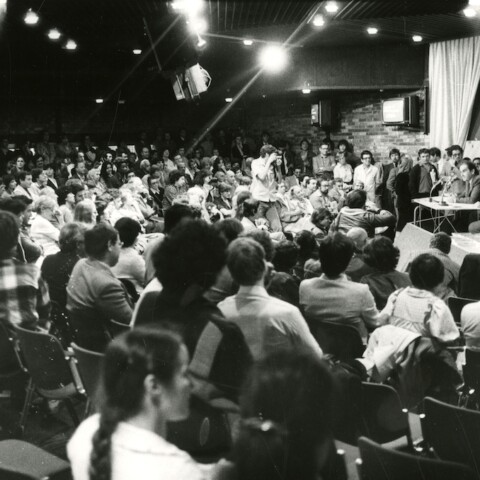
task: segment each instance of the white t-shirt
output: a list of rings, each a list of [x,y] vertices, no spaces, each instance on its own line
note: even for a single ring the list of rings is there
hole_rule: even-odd
[[[112,457],[111,480],[130,480],[134,479],[143,480],[202,480],[206,478],[206,469],[201,467],[186,453],[153,432],[134,426],[124,422],[120,422],[112,437]],[[90,480],[89,473],[92,439],[98,428],[99,422],[99,414],[95,414],[81,423],[67,445],[67,452],[71,465],[74,480]]]

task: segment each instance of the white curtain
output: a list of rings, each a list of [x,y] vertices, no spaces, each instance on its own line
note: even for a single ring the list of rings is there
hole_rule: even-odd
[[[430,110],[430,145],[438,147],[442,150],[453,144],[458,144],[464,147],[466,142],[471,120],[472,110],[480,78],[480,37],[472,37],[463,39],[434,43],[430,44],[429,56]]]

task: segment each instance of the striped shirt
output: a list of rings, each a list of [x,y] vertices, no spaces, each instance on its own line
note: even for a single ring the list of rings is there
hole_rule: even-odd
[[[25,264],[12,259],[0,260],[0,319],[8,326],[15,325],[19,325],[26,328],[35,328],[41,319],[45,320],[48,317],[50,300],[47,286],[41,277],[39,268],[33,264]]]

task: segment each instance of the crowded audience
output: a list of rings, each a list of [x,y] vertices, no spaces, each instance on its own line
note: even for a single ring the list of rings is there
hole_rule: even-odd
[[[114,148],[98,146],[88,134],[77,145],[64,134],[56,145],[44,131],[33,149],[23,144],[2,157],[2,189],[0,197],[0,316],[13,335],[15,326],[52,333],[67,352],[71,343],[105,357],[97,412],[83,421],[67,444],[74,480],[131,478],[142,468],[163,478],[266,479],[323,478],[334,440],[331,412],[339,359],[323,344],[322,326],[346,328],[367,350],[341,366],[358,381],[388,381],[369,364],[386,335],[395,340],[425,338],[448,356],[451,348],[476,348],[480,345],[479,254],[466,255],[461,267],[452,257],[452,230],[430,233],[429,249],[401,251],[398,241],[413,218],[412,199],[450,193],[455,202],[476,204],[480,186],[476,163],[463,159],[463,149],[454,144],[443,158],[441,150],[422,148],[415,154],[385,144],[385,157],[364,148],[357,158],[348,139],[302,139],[296,146],[263,132],[257,143],[241,129],[195,139],[183,128],[176,138],[161,128],[153,140],[143,131],[131,147],[122,141]],[[215,465],[200,465],[168,436],[169,422],[186,422],[200,410],[222,412],[236,435],[228,440],[227,459]],[[457,320],[450,308],[449,300],[459,296],[471,301]],[[475,232],[476,218],[458,215],[452,225]],[[400,256],[407,257],[398,271]]]

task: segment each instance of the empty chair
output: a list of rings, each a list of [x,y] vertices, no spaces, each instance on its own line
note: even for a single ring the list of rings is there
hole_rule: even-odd
[[[313,335],[322,349],[324,353],[333,354],[338,360],[347,360],[361,357],[365,349],[360,335],[357,329],[349,325],[344,325],[331,322],[323,322],[317,321],[311,328]]]
[[[29,443],[17,440],[6,440],[0,442],[0,479],[5,480],[71,480],[71,473],[69,463]]]
[[[78,346],[72,342],[71,347],[74,353],[75,362],[77,366],[87,398],[86,414],[90,411],[92,403],[94,402],[95,396],[100,380],[104,355],[100,353],[88,350]]]
[[[459,327],[461,323],[461,313],[464,306],[471,303],[477,302],[478,300],[456,297],[448,297],[448,306],[451,312],[455,322]]]
[[[403,408],[398,394],[395,389],[387,385],[363,382],[362,385],[362,393],[359,431],[364,435],[379,443],[387,443],[405,437],[410,450],[414,449],[408,419],[408,411]]]
[[[480,412],[457,407],[439,401],[427,396],[424,402],[424,415],[421,419],[423,438],[441,459],[462,463],[470,466],[477,476],[480,476]]]
[[[456,463],[421,457],[401,452],[383,447],[369,439],[361,437],[358,442],[361,459],[359,466],[359,475],[362,480],[472,480],[476,478],[472,471],[466,466]]]
[[[71,399],[84,389],[73,361],[63,349],[58,339],[47,333],[27,330],[15,325],[16,332],[25,366],[31,378],[28,389],[21,421],[21,428],[24,428],[32,399],[34,391],[47,399],[63,400],[74,423],[78,425],[79,421],[72,403]]]

